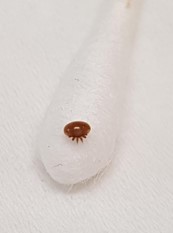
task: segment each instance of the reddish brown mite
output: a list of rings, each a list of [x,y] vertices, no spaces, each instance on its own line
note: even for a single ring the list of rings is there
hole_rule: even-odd
[[[79,139],[83,142],[83,138],[86,138],[87,134],[90,132],[91,128],[88,123],[80,121],[76,121],[69,123],[64,127],[64,131],[65,135],[69,136],[68,137],[72,138],[73,142],[76,138],[77,144]]]

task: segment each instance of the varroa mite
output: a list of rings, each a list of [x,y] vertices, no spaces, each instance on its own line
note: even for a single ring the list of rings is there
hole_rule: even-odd
[[[64,131],[65,135],[69,136],[68,137],[72,138],[73,142],[76,138],[77,144],[79,140],[80,139],[83,143],[83,138],[87,138],[86,137],[90,131],[91,129],[91,128],[88,123],[81,121],[74,121],[69,123],[64,127]]]

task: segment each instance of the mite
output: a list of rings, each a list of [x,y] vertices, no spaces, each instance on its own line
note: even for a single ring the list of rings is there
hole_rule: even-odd
[[[72,138],[73,142],[76,138],[76,142],[78,143],[79,139],[83,142],[83,138],[87,138],[86,137],[90,131],[91,129],[91,128],[88,123],[81,121],[74,121],[69,123],[64,127],[64,131],[65,135],[66,135],[71,138]]]

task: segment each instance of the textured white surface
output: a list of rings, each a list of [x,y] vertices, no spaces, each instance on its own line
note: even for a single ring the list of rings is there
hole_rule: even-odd
[[[0,5],[0,122],[1,135],[0,142],[0,233],[20,233],[74,232],[115,233],[147,232],[156,233],[160,232],[172,233],[173,225],[173,132],[173,85],[172,72],[173,48],[172,44],[173,38],[173,18],[172,14],[173,4],[171,0],[164,1],[162,0],[144,1],[137,35],[131,72],[129,79],[129,90],[123,129],[117,145],[115,161],[105,175],[97,181],[93,181],[86,185],[73,187],[72,191],[68,193],[67,188],[59,186],[49,178],[42,166],[35,152],[35,142],[40,125],[54,92],[56,85],[90,30],[102,2],[98,0],[90,1],[68,0],[60,1],[49,0],[45,1],[1,0]]]
[[[124,97],[126,93],[125,89],[127,81],[131,53],[133,45],[134,33],[134,26],[137,22],[137,17],[139,9],[139,0],[133,2],[130,8],[126,6],[126,1],[118,2],[113,0],[109,2],[106,13],[102,15],[102,19],[97,20],[95,28],[86,42],[82,47],[60,82],[55,95],[47,112],[46,117],[42,126],[39,138],[39,153],[47,171],[53,179],[63,184],[74,184],[89,179],[108,166],[115,156],[115,149],[121,121],[122,117],[122,108]],[[89,123],[91,127],[91,131],[83,143],[75,143],[64,135],[63,130],[65,125],[73,121],[84,121]]]

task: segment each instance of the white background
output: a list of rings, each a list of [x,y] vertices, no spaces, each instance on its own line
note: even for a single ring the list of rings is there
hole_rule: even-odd
[[[129,79],[129,90],[122,132],[118,140],[115,159],[111,166],[103,176],[84,185],[76,186],[70,191],[65,187],[59,186],[47,175],[36,152],[36,139],[40,126],[58,83],[64,72],[89,33],[100,8],[107,1],[99,0],[14,0],[0,0],[0,7],[0,233],[7,233],[116,233],[172,233],[173,229],[173,44],[173,0],[145,0],[141,10],[135,42],[135,46]]]

